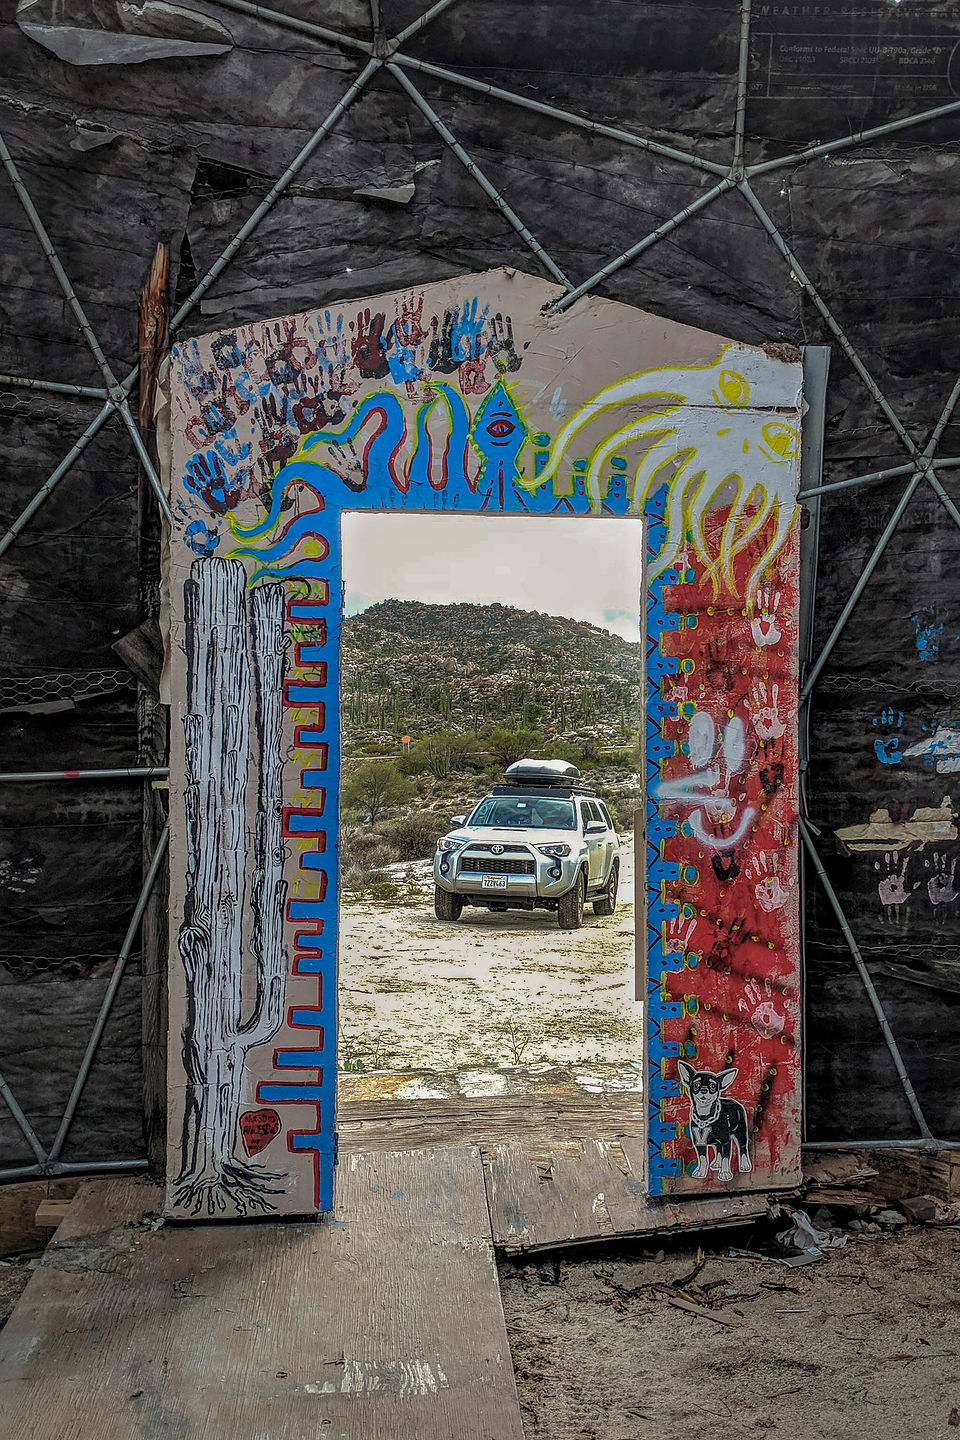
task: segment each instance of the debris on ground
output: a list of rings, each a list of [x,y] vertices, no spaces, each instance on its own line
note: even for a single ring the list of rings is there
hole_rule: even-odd
[[[947,1437],[960,1425],[960,1348],[956,1343],[958,1307],[957,1265],[960,1237],[948,1227],[904,1225],[902,1210],[874,1197],[876,1232],[859,1236],[846,1221],[851,1212],[838,1205],[829,1227],[809,1219],[816,1232],[840,1230],[847,1244],[822,1247],[820,1261],[790,1271],[771,1269],[769,1257],[731,1256],[729,1241],[713,1234],[694,1252],[686,1235],[655,1250],[636,1244],[549,1259],[503,1261],[501,1286],[527,1440],[678,1440],[694,1432],[702,1440],[781,1434],[785,1440],[842,1440],[862,1427],[875,1440],[901,1440],[905,1436]],[[741,1253],[775,1246],[782,1214],[735,1237]],[[901,1223],[881,1218],[896,1212]]]

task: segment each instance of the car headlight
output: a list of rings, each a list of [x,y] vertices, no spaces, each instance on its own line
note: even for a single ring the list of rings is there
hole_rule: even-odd
[[[535,847],[537,850],[546,855],[556,857],[567,857],[571,852],[571,847],[563,843],[551,843],[547,844],[540,844]]]
[[[450,852],[458,850],[464,846],[467,842],[463,840],[451,839],[447,837],[441,837],[437,843],[437,850],[442,853]]]

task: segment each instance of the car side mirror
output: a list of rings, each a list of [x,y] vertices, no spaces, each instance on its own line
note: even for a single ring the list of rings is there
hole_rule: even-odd
[[[603,821],[593,820],[587,824],[584,834],[588,835],[597,834],[605,832],[607,828]]]
[[[452,817],[451,825],[458,827],[464,825],[467,817],[463,815]]]

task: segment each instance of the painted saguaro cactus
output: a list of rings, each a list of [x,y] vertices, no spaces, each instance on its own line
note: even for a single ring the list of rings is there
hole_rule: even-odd
[[[786,1183],[795,1171],[799,1144],[798,978],[795,815],[796,609],[795,498],[799,455],[800,367],[793,355],[770,354],[596,298],[551,315],[556,288],[509,270],[249,326],[183,344],[174,351],[171,588],[173,865],[168,1213],[188,1217],[328,1211],[334,1166],[339,732],[340,516],[344,510],[404,510],[582,516],[585,524],[630,515],[646,525],[646,903],[640,1002],[647,1006],[650,1191]]]

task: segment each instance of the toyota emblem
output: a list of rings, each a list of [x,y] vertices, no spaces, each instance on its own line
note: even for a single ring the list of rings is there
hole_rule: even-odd
[[[497,854],[502,854],[504,849],[503,844],[495,844],[491,846],[492,853]]]

